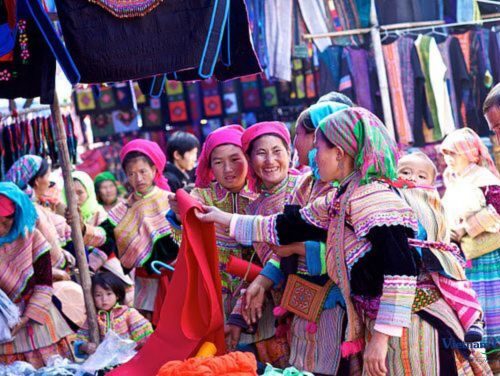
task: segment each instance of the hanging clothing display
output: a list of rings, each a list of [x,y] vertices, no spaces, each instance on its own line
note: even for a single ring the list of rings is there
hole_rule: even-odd
[[[45,115],[41,112],[40,115],[32,114],[8,117],[4,119],[0,119],[0,181],[12,164],[23,155],[29,154],[33,154],[45,157],[50,157],[53,164],[59,163],[59,156],[56,144],[55,127],[56,125],[51,116]],[[75,125],[70,115],[63,115],[63,122],[67,135],[67,140],[68,149],[72,163],[76,163],[77,157],[77,145],[78,141],[75,134]]]
[[[470,78],[471,92],[466,104],[466,114],[467,126],[472,128],[481,136],[485,136],[489,135],[489,129],[485,119],[482,113],[482,105],[487,94],[493,83],[492,80],[488,74],[487,63],[483,49],[485,48],[482,43],[480,35],[480,30],[470,30],[464,33],[453,35],[459,40],[466,63]]]
[[[469,94],[470,82],[464,57],[459,43],[457,39],[449,35],[444,42],[438,45],[445,63],[448,69],[447,73],[447,79],[450,91],[450,97],[455,123],[459,128],[463,127],[465,123],[462,113],[462,106],[464,103],[464,98],[468,97]]]
[[[394,24],[398,23],[427,21],[443,19],[443,0],[375,0],[378,19],[380,25]]]
[[[11,27],[8,22],[2,24],[2,19],[12,20],[11,12],[8,12],[10,1],[0,3],[0,98],[13,99],[21,97],[26,98],[40,97],[41,104],[49,104],[53,103],[54,93],[56,64],[52,53],[29,11],[25,0],[18,0],[17,5],[17,19],[15,27]]]
[[[268,54],[268,66],[266,70],[266,74],[268,78],[273,78],[287,81],[291,81],[292,76],[291,67],[292,25],[292,20],[293,0],[269,0],[265,2],[265,23],[266,43]]]
[[[250,40],[246,8],[243,0],[202,1],[198,0],[178,2],[144,1],[123,5],[120,1],[106,0],[98,0],[94,2],[79,0],[62,1],[58,0],[56,4],[66,45],[79,72],[83,83],[114,82],[176,72],[178,80],[192,80],[214,76],[221,81],[241,76],[260,72],[261,70]]]
[[[407,112],[403,89],[401,71],[400,72],[401,65],[397,41],[383,46],[383,51],[386,63],[386,67],[392,104],[394,119],[397,130],[398,140],[400,144],[407,145],[413,143],[413,136]]]

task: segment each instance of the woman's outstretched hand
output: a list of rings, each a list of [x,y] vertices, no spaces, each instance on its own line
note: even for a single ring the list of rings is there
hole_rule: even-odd
[[[218,223],[225,226],[229,226],[232,218],[232,214],[224,212],[219,209],[215,207],[211,206],[202,205],[203,212],[195,211],[196,215],[199,220],[203,222],[214,223]]]

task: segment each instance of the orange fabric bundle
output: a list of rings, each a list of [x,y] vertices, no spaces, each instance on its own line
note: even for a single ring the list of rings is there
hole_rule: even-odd
[[[187,376],[251,376],[257,375],[256,371],[257,365],[255,357],[252,353],[234,352],[222,356],[205,358],[191,358],[185,361],[170,361],[163,366],[156,376],[176,376],[180,375]]]

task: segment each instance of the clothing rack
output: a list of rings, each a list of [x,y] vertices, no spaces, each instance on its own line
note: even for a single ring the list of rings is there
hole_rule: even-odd
[[[496,13],[494,14],[486,15],[481,20],[452,23],[446,24],[443,20],[419,22],[403,23],[384,25],[378,27],[382,32],[393,31],[411,31],[424,30],[435,27],[444,28],[481,24],[487,22],[491,22],[500,21],[500,13]],[[346,30],[334,32],[318,34],[304,34],[302,37],[307,40],[309,39],[334,38],[353,35],[357,35],[370,33],[375,26],[370,28],[365,28]]]

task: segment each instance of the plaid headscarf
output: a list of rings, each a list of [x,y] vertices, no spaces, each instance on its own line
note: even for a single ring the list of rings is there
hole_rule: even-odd
[[[450,151],[460,155],[465,155],[470,162],[488,168],[496,177],[500,177],[500,175],[489,153],[487,148],[476,133],[471,128],[463,128],[454,131],[445,138],[440,148],[441,152],[446,151]],[[448,167],[445,172],[447,176],[450,172]]]
[[[391,138],[384,125],[372,112],[360,107],[352,107],[335,113],[322,120],[318,128],[332,144],[341,148],[350,156],[354,159],[356,169],[360,170],[361,178],[360,185],[366,184],[375,179],[382,178],[393,180],[397,179],[397,161],[399,157],[399,153],[395,141]]]
[[[11,182],[0,182],[0,195],[4,196],[14,203],[15,207],[14,221],[10,232],[5,236],[0,238],[0,246],[4,244],[11,243],[19,237],[24,236],[26,232],[32,232],[35,228],[35,226],[38,216],[35,208],[29,197],[15,184]]]
[[[7,173],[5,177],[5,181],[9,181],[15,184],[22,190],[30,197],[34,196],[33,195],[33,188],[28,184],[38,172],[42,164],[43,158],[39,156],[33,155],[25,155],[18,159],[11,167]]]

